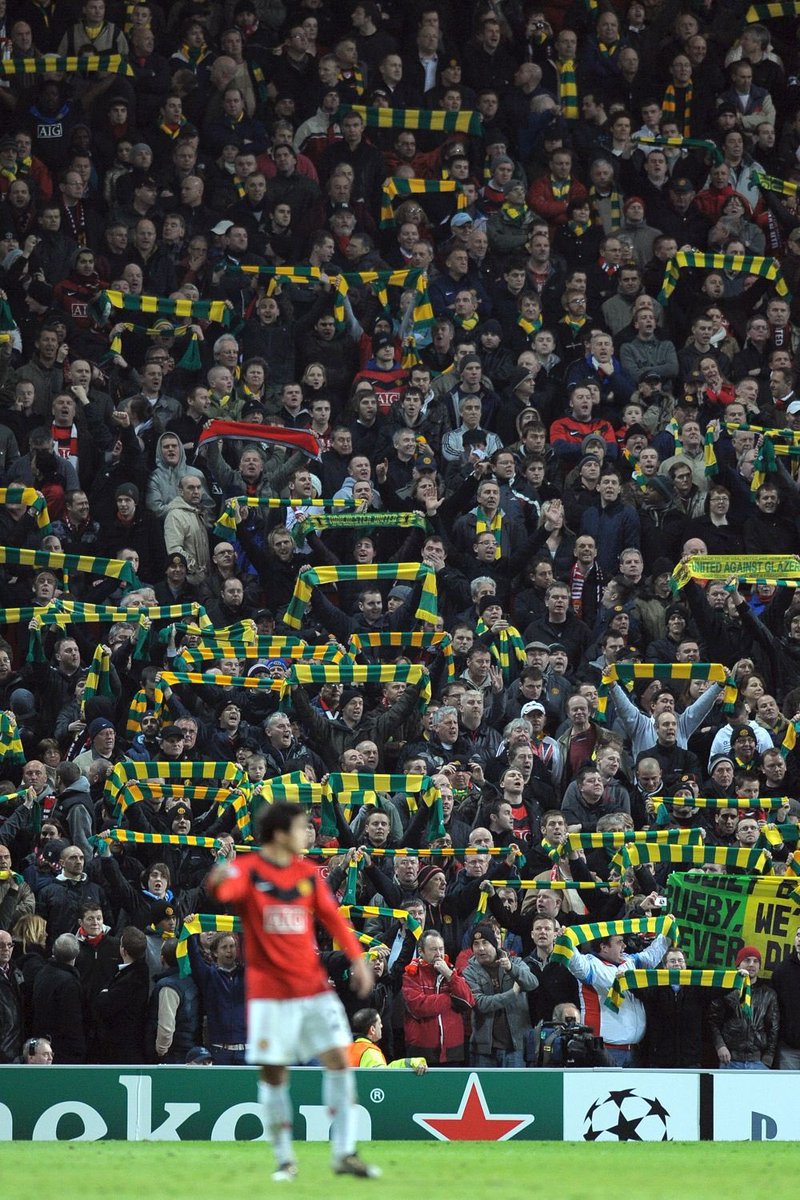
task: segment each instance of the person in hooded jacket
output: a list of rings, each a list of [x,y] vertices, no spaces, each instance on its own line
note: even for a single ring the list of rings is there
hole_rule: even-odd
[[[55,768],[57,799],[53,814],[66,825],[71,841],[83,851],[85,862],[91,861],[94,853],[88,840],[94,831],[94,806],[91,799],[89,782],[75,762],[62,762]]]
[[[203,482],[203,500],[201,506],[211,515],[216,515],[216,510],[206,488],[203,476],[196,468],[191,468],[187,465],[185,452],[179,438],[174,433],[164,432],[158,439],[155,454],[155,466],[150,474],[146,497],[146,508],[163,520],[166,514],[169,504],[179,495],[178,486],[180,479],[189,474],[200,477]]]

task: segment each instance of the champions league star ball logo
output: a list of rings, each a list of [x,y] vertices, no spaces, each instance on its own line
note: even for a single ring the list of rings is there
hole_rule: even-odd
[[[658,1099],[651,1099],[641,1095],[633,1089],[610,1091],[606,1096],[596,1100],[585,1114],[583,1139],[589,1141],[670,1141],[668,1122],[669,1114]]]

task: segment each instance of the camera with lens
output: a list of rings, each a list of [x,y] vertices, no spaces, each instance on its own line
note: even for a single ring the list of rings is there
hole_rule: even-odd
[[[533,1052],[531,1065],[543,1067],[592,1067],[606,1065],[611,1061],[605,1051],[603,1039],[595,1035],[589,1027],[578,1023],[571,1017],[562,1022],[552,1021],[541,1021],[533,1031]]]

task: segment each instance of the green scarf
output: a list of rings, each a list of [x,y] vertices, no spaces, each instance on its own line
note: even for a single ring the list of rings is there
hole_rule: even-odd
[[[425,649],[439,648],[446,662],[448,679],[453,678],[455,671],[453,656],[452,639],[448,633],[408,632],[380,631],[381,632],[352,634],[349,640],[349,647],[352,652],[359,653],[366,647],[411,647]]]
[[[91,53],[75,56],[61,56],[50,54],[38,57],[12,58],[0,60],[0,76],[11,76],[25,74],[43,75],[56,73],[75,74],[117,74],[133,76],[134,71],[127,59],[123,55],[109,53],[95,54]]]
[[[562,115],[565,120],[572,121],[577,121],[580,115],[576,77],[575,63],[572,59],[556,63],[559,79],[559,95]]]
[[[631,969],[618,974],[604,1001],[605,1005],[613,1011],[619,1010],[628,991],[654,987],[678,986],[687,987],[721,988],[738,991],[743,1014],[750,1020],[752,1016],[751,984],[749,978],[732,969]]]
[[[426,517],[417,512],[378,512],[374,512],[311,515],[295,523],[291,532],[294,540],[298,545],[305,541],[309,533],[314,533],[324,529],[364,529],[392,527],[397,528],[417,528],[426,533],[430,532],[430,526]]]
[[[386,129],[408,129],[463,133],[478,137],[482,137],[483,125],[481,114],[477,111],[463,110],[456,112],[432,109],[408,109],[369,107],[359,105],[341,104],[335,119],[340,120],[349,112],[359,113],[367,127]]]
[[[686,268],[731,271],[737,273],[753,275],[774,282],[776,292],[782,296],[788,295],[788,288],[781,271],[779,262],[773,258],[745,255],[728,255],[680,250],[666,265],[664,278],[658,300],[663,306],[667,303],[677,283],[680,270]]]
[[[431,568],[421,563],[402,563],[398,564],[367,564],[314,568],[298,576],[292,597],[284,615],[284,623],[292,628],[300,628],[306,607],[310,601],[313,587],[343,581],[400,580],[407,581],[422,580],[422,589],[415,619],[424,622],[435,623],[438,617],[436,577]]]
[[[507,686],[512,682],[513,676],[511,668],[512,654],[519,664],[523,664],[527,661],[524,640],[517,629],[512,626],[500,631],[495,636],[497,640],[491,645],[491,654],[499,666],[502,673],[504,682]],[[490,631],[481,617],[476,624],[476,634],[480,636]]]

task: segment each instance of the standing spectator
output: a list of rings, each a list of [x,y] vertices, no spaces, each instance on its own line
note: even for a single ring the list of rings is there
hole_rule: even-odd
[[[471,941],[472,955],[464,970],[464,978],[474,996],[473,1029],[470,1045],[472,1065],[479,1067],[522,1067],[524,1063],[524,1045],[526,1035],[531,1026],[526,995],[538,987],[538,980],[521,958],[510,958],[505,948],[500,948],[494,927],[488,923],[475,926]]]
[[[147,1049],[149,1060],[159,1063],[184,1064],[187,1052],[200,1041],[200,999],[197,984],[191,976],[181,977],[178,970],[175,939],[163,941],[161,952],[162,971],[156,978],[149,1004],[147,1024]]]
[[[736,954],[736,966],[740,973],[749,977],[752,991],[752,1014],[744,1014],[737,989],[712,1002],[709,1012],[709,1022],[713,1044],[722,1069],[767,1070],[772,1067],[778,1043],[779,1023],[778,999],[774,990],[759,977],[763,958],[757,947],[745,946]]]
[[[34,983],[32,1013],[32,1028],[49,1031],[55,1059],[61,1064],[77,1064],[85,1061],[87,1048],[84,1024],[83,996],[80,976],[76,967],[80,944],[75,934],[63,933],[54,940],[52,956],[39,972]]]
[[[466,1059],[464,1017],[474,1006],[474,998],[462,974],[449,963],[444,953],[444,941],[438,932],[429,929],[423,932],[420,940],[418,957],[406,968],[402,989],[406,1012],[405,1023],[405,1046],[407,1055],[424,1057],[430,1066],[463,1064]]]
[[[97,1037],[94,1061],[114,1063],[133,1063],[142,1064],[147,1061],[146,1030],[150,984],[146,958],[147,939],[143,932],[131,925],[122,931],[119,943],[121,965],[106,987],[95,997],[91,1012],[97,1028]]]

